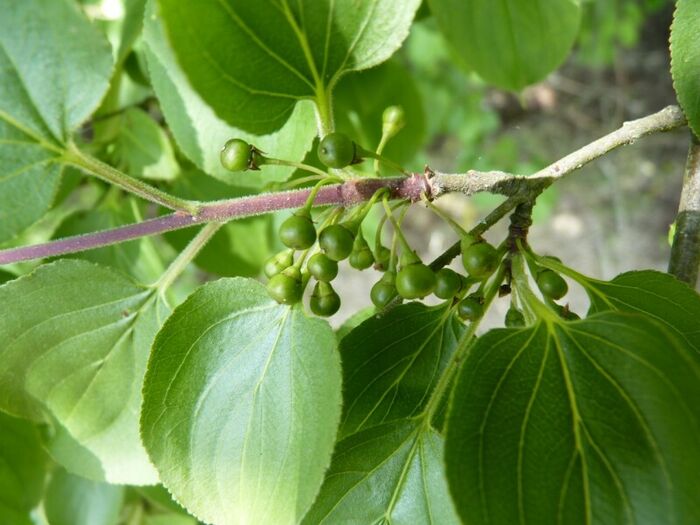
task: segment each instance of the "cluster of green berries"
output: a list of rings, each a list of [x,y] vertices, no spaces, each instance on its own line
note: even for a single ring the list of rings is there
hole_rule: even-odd
[[[350,165],[362,162],[365,156],[373,154],[364,150],[347,136],[341,133],[333,132],[325,136],[319,143],[317,150],[317,154],[320,161],[329,168],[340,169]],[[258,170],[263,164],[285,164],[285,162],[265,157],[258,148],[239,138],[227,140],[220,153],[220,162],[225,169],[232,172],[240,172],[248,170]]]
[[[484,281],[495,271],[499,264],[499,253],[493,246],[482,240],[466,235],[462,241],[462,263],[468,275],[462,275],[449,268],[443,268],[436,272],[422,262],[414,252],[403,253],[399,272],[389,271],[372,287],[371,298],[377,308],[384,308],[397,297],[405,299],[420,299],[432,294],[441,299],[457,301],[457,313],[464,321],[474,321],[482,317],[484,312],[484,299],[480,292],[466,294],[473,284]]]
[[[310,212],[306,207],[293,214],[282,223],[279,230],[279,237],[288,249],[272,257],[265,265],[265,274],[269,277],[268,290],[273,298],[282,304],[293,304],[302,300],[304,281],[312,276],[316,281],[310,299],[309,305],[312,312],[321,316],[330,316],[338,311],[341,301],[331,284],[338,274],[338,262],[347,259],[351,266],[362,271],[375,264],[375,257],[360,230],[358,222],[350,221],[328,225],[317,234]],[[310,250],[317,241],[320,250],[308,258],[304,272],[294,264],[293,257],[294,251]]]

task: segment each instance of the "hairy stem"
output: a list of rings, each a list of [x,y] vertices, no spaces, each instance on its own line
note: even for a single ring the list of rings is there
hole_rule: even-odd
[[[198,207],[197,203],[191,202],[168,194],[140,180],[136,179],[81,151],[77,147],[70,145],[67,150],[63,160],[67,163],[79,168],[111,184],[119,187],[146,200],[156,203],[173,210],[191,213],[195,213]]]
[[[676,227],[672,246],[668,272],[695,288],[700,267],[700,140],[691,133],[691,142],[684,177],[678,214],[675,221]]]
[[[0,250],[0,265],[29,260],[78,252],[134,239],[189,227],[204,223],[215,222],[226,222],[230,220],[282,210],[299,208],[304,205],[310,193],[310,189],[297,190],[218,201],[201,205],[199,211],[196,215],[180,212],[113,229],[61,239],[38,245]],[[428,189],[426,179],[422,174],[409,177],[378,179],[359,179],[340,184],[320,188],[314,202],[316,206],[337,205],[347,207],[369,200],[380,188],[388,188],[391,199],[406,199],[417,202]]]

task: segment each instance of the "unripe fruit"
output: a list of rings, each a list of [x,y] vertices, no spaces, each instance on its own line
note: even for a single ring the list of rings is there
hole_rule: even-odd
[[[436,284],[434,294],[441,299],[450,299],[458,293],[462,287],[462,276],[448,268],[443,268],[436,273]]]
[[[386,271],[389,266],[391,254],[390,250],[384,246],[380,246],[380,247],[375,255],[375,264],[374,268],[380,271]]]
[[[479,296],[472,294],[464,299],[458,304],[457,311],[459,317],[466,321],[474,321],[481,318],[484,312],[482,302]]]
[[[244,171],[249,169],[251,160],[253,153],[253,147],[245,141],[236,138],[228,140],[220,152],[220,160],[223,167],[228,170],[234,172]]]
[[[403,108],[400,106],[389,106],[384,111],[382,115],[382,132],[387,138],[391,138],[397,134],[405,125],[405,114]]]
[[[326,227],[321,232],[319,236],[319,245],[326,255],[331,259],[338,261],[345,259],[349,256],[352,251],[354,242],[355,234],[342,224],[335,224]]]
[[[305,210],[301,210],[288,217],[281,225],[279,231],[279,236],[282,242],[290,248],[297,250],[302,250],[310,248],[316,240],[316,230],[309,212]]]
[[[505,318],[505,326],[510,328],[525,327],[526,323],[523,313],[512,305],[507,312]]]
[[[372,287],[370,295],[372,302],[376,307],[381,309],[386,307],[397,295],[397,291],[395,285],[395,273],[388,270],[376,284]]]
[[[361,231],[356,237],[353,245],[353,249],[349,257],[349,263],[354,269],[363,270],[371,267],[374,262],[374,257]]]
[[[303,293],[302,281],[300,272],[296,267],[292,266],[272,277],[268,283],[267,288],[269,295],[278,302],[284,304],[293,304],[297,303],[301,300]]]
[[[338,263],[322,253],[316,253],[308,260],[307,267],[309,273],[319,281],[326,282],[332,281],[338,275]]]
[[[293,263],[293,252],[290,250],[284,250],[269,258],[264,265],[264,272],[267,277],[270,278],[287,268]]]
[[[436,277],[434,272],[427,266],[421,263],[415,263],[403,267],[398,273],[396,277],[396,289],[401,296],[406,299],[413,299],[422,298],[432,293],[436,285]]]
[[[496,268],[498,264],[498,254],[495,248],[487,242],[478,242],[468,246],[466,250],[462,252],[462,260],[465,270],[473,277],[481,279],[490,275]]]
[[[537,274],[536,281],[539,288],[543,295],[554,300],[560,299],[568,292],[568,286],[566,282],[558,273],[548,269],[544,269]]]
[[[310,299],[310,308],[313,313],[320,316],[330,316],[336,313],[340,307],[341,302],[340,298],[329,283],[323,282],[318,282],[313,289]]]
[[[318,158],[325,166],[338,169],[350,165],[355,159],[356,147],[354,142],[348,137],[342,133],[334,132],[325,136],[320,142],[317,150]]]

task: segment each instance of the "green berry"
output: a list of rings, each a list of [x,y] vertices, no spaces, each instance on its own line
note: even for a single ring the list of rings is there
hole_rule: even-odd
[[[525,327],[526,323],[523,313],[512,305],[507,312],[505,318],[505,326],[510,328]]]
[[[369,247],[359,251],[354,251],[350,253],[349,260],[349,264],[354,268],[360,270],[364,270],[372,266],[374,262],[374,257]]]
[[[372,287],[370,295],[372,302],[376,307],[381,309],[386,307],[397,295],[397,291],[395,285],[395,274],[391,271],[387,271],[377,283]]]
[[[281,225],[279,231],[279,236],[282,242],[290,248],[297,250],[302,250],[310,248],[316,240],[316,230],[309,212],[305,210],[301,210],[288,217]]]
[[[367,242],[361,232],[356,237],[354,242],[353,249],[349,257],[349,262],[352,267],[361,270],[371,267],[374,262],[374,257]]]
[[[341,302],[340,298],[329,283],[325,282],[318,282],[313,289],[310,299],[310,308],[313,313],[319,316],[330,316],[336,313],[340,307]]]
[[[220,152],[220,160],[223,167],[228,170],[234,172],[244,171],[250,168],[254,148],[248,143],[240,139],[229,139]]]
[[[548,269],[544,269],[537,274],[536,281],[539,288],[543,295],[554,300],[562,299],[568,290],[568,286],[566,282],[557,272]]]
[[[293,263],[293,252],[290,250],[284,250],[269,258],[264,265],[264,272],[267,277],[270,278],[287,268]]]
[[[457,311],[459,317],[466,321],[474,321],[481,318],[484,312],[482,300],[480,296],[473,294],[465,298],[458,304]]]
[[[391,252],[388,248],[384,246],[380,246],[375,255],[375,268],[379,271],[386,271],[389,267]]]
[[[466,250],[462,252],[462,260],[465,270],[473,277],[481,279],[487,277],[495,270],[498,264],[498,254],[495,248],[487,242],[478,242],[468,246]]]
[[[355,237],[354,233],[344,225],[340,224],[335,224],[326,227],[321,232],[319,236],[319,244],[321,248],[329,258],[338,261],[346,259],[352,251]]]
[[[456,272],[448,268],[443,268],[436,273],[436,284],[434,294],[441,299],[450,299],[456,295],[459,292],[463,285],[462,276]]]
[[[293,304],[297,303],[301,300],[303,293],[302,281],[300,272],[296,267],[292,266],[272,277],[268,283],[267,288],[269,295],[278,302],[284,304]]]
[[[413,299],[422,298],[432,293],[436,285],[436,277],[434,272],[427,266],[421,263],[414,263],[401,268],[396,277],[396,289],[401,296],[406,299]]]
[[[405,115],[403,107],[394,105],[396,106],[390,106],[385,109],[382,115],[382,132],[387,138],[391,138],[397,134],[405,125]]]
[[[470,234],[464,234],[460,241],[461,254],[462,253],[466,252],[469,247],[474,244],[478,242],[477,238]]]
[[[317,151],[319,160],[327,167],[339,169],[347,166],[354,162],[356,151],[356,145],[350,138],[341,133],[334,132],[325,136],[320,142]]]
[[[332,281],[338,275],[338,263],[322,253],[316,253],[308,260],[307,267],[309,273],[319,281],[326,282]]]

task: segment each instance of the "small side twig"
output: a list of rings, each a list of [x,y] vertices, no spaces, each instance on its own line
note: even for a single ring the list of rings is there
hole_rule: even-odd
[[[675,222],[676,226],[670,257],[668,272],[695,288],[698,278],[698,274],[700,267],[700,140],[695,136],[691,134],[691,143],[686,165],[678,214]]]
[[[685,125],[686,120],[680,108],[676,106],[670,106],[654,114],[632,121],[626,122],[618,129],[573,152],[530,176],[516,175],[498,171],[492,172],[480,172],[472,170],[464,174],[450,174],[435,172],[430,181],[434,198],[449,192],[459,192],[469,195],[480,192],[486,192],[511,196],[515,195],[535,197],[556,180],[577,170],[594,160],[621,146],[633,143],[644,136],[654,133],[674,129]]]

